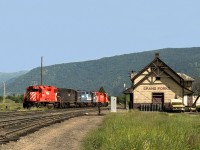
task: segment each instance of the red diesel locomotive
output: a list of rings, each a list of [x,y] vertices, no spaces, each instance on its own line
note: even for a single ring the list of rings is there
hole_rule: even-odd
[[[54,86],[34,85],[36,86],[30,86],[26,88],[26,93],[25,91],[24,98],[23,107],[25,108],[29,108],[33,106],[39,107],[42,106],[52,107],[59,108],[75,107],[88,106],[94,106],[99,105],[104,106],[108,106],[108,98],[107,94],[95,91],[79,91],[72,89],[58,88]]]
[[[58,89],[56,87],[52,86],[30,86],[26,88],[26,91],[24,95],[24,99],[23,106],[24,108],[28,108],[32,106],[38,106],[36,107],[42,106],[46,106],[54,104],[56,101],[57,103],[57,91]]]

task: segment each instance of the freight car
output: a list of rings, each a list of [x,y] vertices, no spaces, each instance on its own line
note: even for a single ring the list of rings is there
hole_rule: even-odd
[[[24,108],[28,108],[34,106],[38,107],[43,106],[59,108],[75,107],[98,106],[96,105],[107,106],[108,104],[108,99],[107,94],[101,93],[102,92],[90,91],[79,91],[72,89],[58,88],[54,86],[47,86],[39,85],[35,86],[28,86],[24,95],[24,99],[23,106]]]

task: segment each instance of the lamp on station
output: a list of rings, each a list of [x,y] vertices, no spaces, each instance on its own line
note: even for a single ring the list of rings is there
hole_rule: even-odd
[[[124,109],[126,109],[126,95],[124,98]],[[124,82],[124,90],[126,90],[126,84]]]

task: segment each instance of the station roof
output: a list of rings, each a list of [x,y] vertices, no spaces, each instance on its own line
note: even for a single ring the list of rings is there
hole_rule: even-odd
[[[194,79],[187,75],[183,73],[177,73],[178,75],[184,79],[184,81],[194,81]]]

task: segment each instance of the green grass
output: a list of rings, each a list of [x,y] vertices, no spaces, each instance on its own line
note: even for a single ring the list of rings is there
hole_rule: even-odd
[[[0,111],[6,111],[19,110],[23,109],[23,104],[21,103],[15,103],[14,101],[7,99],[6,99],[4,103],[2,101],[0,104]]]
[[[141,112],[135,111],[133,112],[116,114],[110,113],[112,114],[107,115],[101,127],[96,130],[91,132],[87,137],[84,142],[84,149],[87,150],[141,150],[189,150],[191,149],[196,150],[200,150],[200,116],[197,116],[185,114],[177,114],[157,113]]]
[[[39,108],[33,107],[29,109],[24,109],[23,107],[23,103],[16,103],[13,101],[9,99],[6,99],[4,103],[1,101],[0,104],[0,111],[33,111],[42,110],[46,110],[49,108],[45,107]]]

